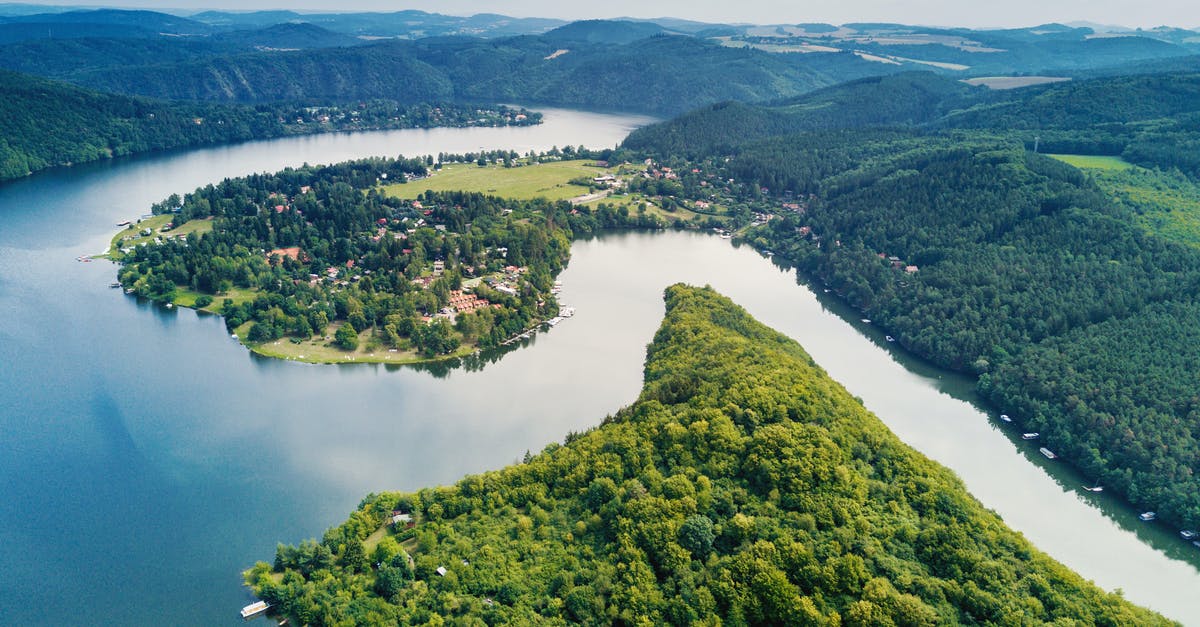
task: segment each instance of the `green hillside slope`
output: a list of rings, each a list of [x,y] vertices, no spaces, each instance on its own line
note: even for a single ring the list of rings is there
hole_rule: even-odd
[[[345,524],[329,531],[321,542],[279,547],[274,568],[263,562],[247,573],[249,583],[278,613],[304,624],[417,624],[443,617],[461,624],[780,624],[923,625],[988,622],[1024,623],[1155,624],[1165,620],[1097,588],[1038,551],[972,498],[954,475],[903,444],[814,363],[796,343],[765,327],[715,291],[675,285],[666,291],[667,316],[648,351],[643,392],[636,403],[594,428],[513,467],[464,479],[452,487],[370,496]],[[415,527],[382,527],[395,510],[414,517]]]

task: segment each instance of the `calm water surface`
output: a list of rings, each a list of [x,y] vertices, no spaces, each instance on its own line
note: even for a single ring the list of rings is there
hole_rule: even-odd
[[[907,442],[957,471],[977,497],[1047,552],[1101,585],[1188,623],[1200,624],[1200,554],[1165,529],[1136,523],[1136,514],[1111,499],[1079,491],[1084,479],[1041,459],[1034,448],[994,424],[975,405],[970,383],[894,353],[878,333],[822,294],[797,284],[795,274],[745,248],[699,234],[620,234],[575,244],[562,298],[578,315],[483,368],[440,372],[370,365],[316,366],[255,358],[228,337],[219,318],[145,305],[108,288],[116,268],[107,262],[78,263],[74,257],[103,249],[118,220],[134,217],[165,196],[230,176],[365,156],[469,151],[481,148],[546,149],[554,145],[611,146],[645,118],[548,110],[544,126],[525,129],[450,129],[294,138],[93,165],[35,176],[0,189],[0,507],[0,623],[233,624],[248,598],[238,573],[258,559],[271,559],[276,544],[316,536],[341,521],[367,492],[451,483],[464,474],[500,467],[571,432],[589,428],[637,397],[645,348],[661,320],[663,288],[676,281],[714,285],[764,322],[792,336]]]

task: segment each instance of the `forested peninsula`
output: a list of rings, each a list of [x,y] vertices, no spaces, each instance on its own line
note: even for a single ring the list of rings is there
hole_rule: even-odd
[[[907,446],[814,363],[798,344],[754,321],[746,312],[712,290],[675,285],[666,291],[666,317],[648,350],[643,391],[637,401],[591,430],[506,469],[464,478],[454,486],[368,496],[348,521],[316,540],[278,548],[273,564],[261,562],[245,574],[248,583],[276,616],[302,624],[419,624],[442,619],[482,624],[850,624],[854,625],[1084,622],[1088,624],[1167,624],[1165,619],[1098,588],[1041,553],[971,497],[953,474]]]
[[[44,169],[172,148],[185,148],[318,132],[461,126],[493,126],[538,124],[541,114],[497,105],[480,106],[428,103],[404,104],[384,99],[346,101],[294,101],[266,103],[253,106],[171,102],[104,93],[0,69],[0,180],[19,178]]]
[[[905,75],[860,81],[769,106],[722,104],[632,133],[625,146],[673,161],[676,170],[709,183],[700,197],[715,203],[726,195],[754,206],[759,225],[741,232],[744,240],[788,258],[857,308],[909,350],[940,365],[977,375],[979,391],[1024,431],[1038,433],[1048,449],[1077,466],[1087,477],[1186,531],[1200,525],[1200,396],[1200,367],[1194,342],[1200,335],[1200,231],[1197,220],[1196,116],[1200,113],[1200,84],[1195,73],[1112,78],[1028,88],[1012,93],[979,92],[932,75]]]
[[[469,163],[473,169],[492,164],[502,173],[587,154],[570,149],[525,157],[506,151],[407,159],[367,159],[326,166],[310,166],[228,180],[155,204],[153,219],[131,224],[114,238],[111,256],[122,263],[118,282],[127,292],[164,304],[188,306],[224,315],[227,328],[259,354],[311,362],[369,361],[395,363],[440,359],[498,346],[560,314],[554,279],[569,259],[571,241],[605,228],[661,228],[660,219],[603,205],[588,207],[537,197],[527,200],[502,199],[478,193],[429,191],[410,199],[388,193],[388,185],[405,186],[427,178],[448,162]]]

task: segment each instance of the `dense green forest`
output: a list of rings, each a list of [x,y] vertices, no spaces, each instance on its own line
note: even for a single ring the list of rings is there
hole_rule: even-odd
[[[675,285],[666,291],[666,318],[648,349],[644,389],[636,402],[591,431],[574,435],[515,466],[463,479],[452,487],[368,496],[347,522],[314,541],[278,548],[273,564],[261,563],[246,573],[247,582],[277,615],[301,624],[440,624],[438,617],[460,624],[749,624],[910,625],[1008,623],[1158,624],[1166,620],[1099,589],[1041,553],[972,498],[954,475],[904,444],[822,371],[796,343],[765,327],[713,290]]]
[[[46,43],[36,64],[20,59],[20,66],[95,89],[160,98],[230,102],[263,102],[291,98],[387,98],[409,103],[431,101],[520,101],[673,114],[721,100],[760,100],[795,95],[847,79],[890,72],[902,66],[887,66],[863,60],[853,54],[773,55],[756,50],[731,48],[685,35],[643,38],[624,45],[528,36],[504,39],[432,38],[413,41],[386,41],[355,47],[213,56],[170,63],[148,59],[142,63],[117,65],[100,57],[81,69],[78,58],[66,51],[76,46],[63,44],[64,54],[55,54]]]
[[[791,133],[840,128],[901,128],[930,132],[953,129],[984,130],[1005,135],[1041,152],[1118,155],[1147,168],[1179,169],[1193,176],[1200,175],[1200,158],[1196,142],[1200,132],[1200,73],[1190,72],[1109,77],[1000,91],[972,86],[928,72],[907,72],[889,76],[864,78],[763,105],[724,103],[705,107],[669,121],[635,130],[624,143],[625,147],[662,156],[700,156],[728,152],[749,141]]]
[[[1170,147],[1152,155],[1135,150],[1160,131],[1182,145],[1196,140],[1186,123],[1200,112],[1194,74],[1107,79],[1031,89],[965,105],[930,123],[864,130],[854,109],[840,129],[819,122],[803,132],[811,113],[787,114],[779,107],[722,115],[729,108],[714,108],[631,135],[630,145],[654,152],[654,142],[697,155],[697,168],[726,183],[719,192],[757,204],[757,211],[778,217],[743,234],[753,244],[785,255],[888,330],[904,347],[943,366],[979,374],[982,393],[1085,473],[1184,529],[1200,525],[1200,405],[1194,392],[1200,382],[1194,339],[1199,332],[1200,258],[1190,226],[1196,213],[1169,204],[1194,197],[1194,171],[1119,171],[1100,178],[1028,150],[1034,134],[1085,141],[1097,131],[1114,140],[1113,151],[1148,165],[1170,168],[1191,156]],[[793,134],[768,137],[763,118]],[[745,119],[748,141],[730,145]],[[695,116],[706,116],[713,131],[706,136]],[[865,94],[875,93],[879,81],[862,81]],[[1042,119],[1045,126],[1019,125],[1021,119]]]
[[[605,227],[660,227],[654,216],[632,216],[603,204],[594,210],[546,200],[508,201],[479,194],[426,192],[416,201],[387,196],[382,185],[426,176],[436,164],[428,159],[371,159],[326,166],[311,166],[223,181],[155,205],[154,212],[169,214],[173,221],[156,233],[135,223],[115,243],[120,282],[127,290],[158,302],[173,303],[180,292],[188,292],[198,306],[221,312],[230,331],[243,331],[245,340],[254,345],[287,337],[296,342],[322,336],[344,351],[357,350],[360,340],[372,347],[408,352],[427,358],[453,353],[461,346],[490,348],[556,314],[559,308],[552,293],[554,279],[569,258],[570,241]],[[525,167],[512,152],[460,155],[465,161],[504,161],[512,167]]]
[[[150,151],[335,130],[357,130],[443,126],[537,124],[541,114],[500,106],[482,107],[446,104],[402,104],[384,100],[356,101],[275,103],[252,106],[171,103],[100,93],[31,76],[0,70],[0,180],[16,178],[50,167],[86,162]]]

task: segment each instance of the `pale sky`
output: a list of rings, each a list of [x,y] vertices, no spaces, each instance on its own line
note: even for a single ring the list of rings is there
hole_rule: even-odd
[[[763,24],[810,22],[842,23],[860,21],[877,21],[929,25],[984,27],[1026,26],[1050,22],[1088,21],[1133,27],[1174,26],[1200,28],[1200,0],[876,0],[720,0],[598,0],[586,2],[570,0],[525,0],[513,1],[457,0],[285,0],[118,0],[112,4],[128,8],[163,9],[204,9],[248,10],[285,8],[300,11],[394,11],[412,9],[455,15],[486,13],[568,19],[671,16],[710,22],[743,22]],[[34,4],[96,5],[104,2],[41,1]]]

